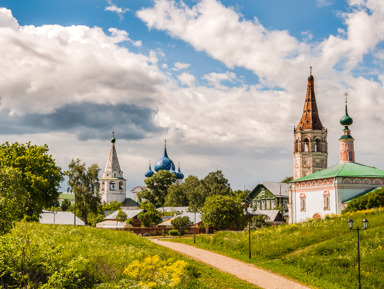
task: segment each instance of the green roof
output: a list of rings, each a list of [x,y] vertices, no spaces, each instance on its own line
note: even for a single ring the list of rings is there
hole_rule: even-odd
[[[140,207],[140,204],[135,201],[134,200],[130,198],[126,198],[122,203],[124,207]]]
[[[62,199],[75,200],[75,195],[73,194],[67,194],[63,193],[59,195],[59,199]]]
[[[329,178],[342,177],[384,177],[384,170],[382,170],[356,163],[344,163],[338,164],[328,168],[309,175],[303,177],[292,181],[293,182],[321,179]]]
[[[341,202],[344,203],[348,203],[357,198],[361,197],[365,195],[367,195],[372,192],[373,192],[377,189],[381,189],[381,187],[379,188],[371,188],[351,198]]]

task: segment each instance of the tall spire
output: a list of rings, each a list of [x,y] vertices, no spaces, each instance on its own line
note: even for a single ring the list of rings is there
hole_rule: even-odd
[[[314,78],[312,75],[312,65],[310,68],[310,74],[308,80],[307,91],[305,101],[302,117],[298,126],[296,130],[325,130],[320,120],[317,106],[316,101],[314,89]]]
[[[164,143],[164,155],[163,156],[168,158],[166,146],[167,141],[165,138]]]
[[[108,158],[107,163],[105,168],[103,177],[108,176],[106,175],[108,172],[109,176],[113,176],[114,174],[112,173],[116,173],[116,176],[120,175],[121,171],[118,159],[117,154],[115,147],[115,144],[116,140],[114,136],[114,132],[112,132],[111,144],[111,148],[110,153]]]

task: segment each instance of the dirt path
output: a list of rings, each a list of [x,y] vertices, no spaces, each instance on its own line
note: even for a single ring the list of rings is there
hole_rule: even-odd
[[[258,268],[251,264],[246,263],[215,253],[184,244],[164,241],[159,239],[151,239],[152,242],[179,252],[192,258],[205,263],[220,270],[235,276],[265,289],[308,289],[310,288],[285,278],[279,275]]]

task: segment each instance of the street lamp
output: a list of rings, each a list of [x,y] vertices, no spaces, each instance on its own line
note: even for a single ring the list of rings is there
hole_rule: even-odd
[[[359,236],[359,231],[362,230],[366,230],[368,226],[368,221],[366,218],[362,221],[363,225],[363,229],[360,229],[358,225],[356,229],[353,229],[353,225],[354,221],[351,219],[348,220],[347,223],[350,230],[356,230],[357,232],[357,237],[358,243],[357,241],[358,249],[358,254],[357,258],[358,262],[358,276],[359,284],[358,288],[360,289],[361,287],[361,281],[360,264],[360,253]]]

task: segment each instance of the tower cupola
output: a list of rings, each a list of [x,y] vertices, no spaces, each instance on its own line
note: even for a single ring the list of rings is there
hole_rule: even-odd
[[[166,139],[165,141],[164,148],[164,152],[162,157],[157,161],[155,166],[154,168],[156,172],[160,171],[161,170],[166,170],[168,171],[172,169],[175,170],[175,167],[171,159],[168,157],[166,145]]]
[[[345,114],[340,120],[340,124],[344,126],[343,133],[339,140],[340,144],[340,161],[341,163],[348,162],[355,162],[354,141],[353,137],[351,135],[349,127],[353,123],[353,119],[348,115],[347,101],[347,97],[348,95],[349,94],[345,93]]]

